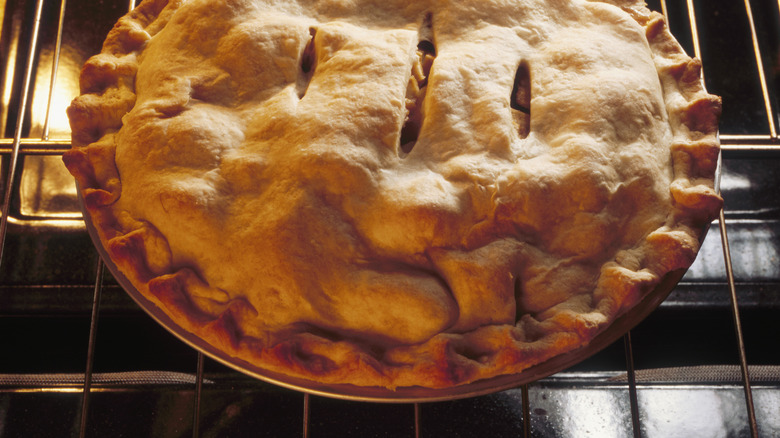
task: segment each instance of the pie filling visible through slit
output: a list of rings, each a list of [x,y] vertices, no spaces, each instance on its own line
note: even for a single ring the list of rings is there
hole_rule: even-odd
[[[82,69],[80,94],[69,107],[73,146],[62,159],[78,181],[88,218],[106,252],[135,288],[183,329],[226,354],[268,371],[319,382],[367,386],[444,388],[522,371],[585,345],[650,294],[666,274],[687,268],[697,255],[702,231],[718,212],[722,201],[712,187],[719,149],[716,133],[721,101],[702,87],[699,61],[688,57],[669,33],[661,16],[635,0],[379,1],[147,0],[117,23],[102,48]]]

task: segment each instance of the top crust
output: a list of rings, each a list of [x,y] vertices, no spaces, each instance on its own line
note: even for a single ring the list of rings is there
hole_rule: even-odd
[[[699,61],[686,56],[659,16],[637,1],[378,1],[148,0],[120,20],[108,36],[102,52],[89,60],[81,73],[82,93],[69,108],[74,147],[62,158],[79,183],[89,217],[111,259],[137,289],[181,327],[228,354],[267,370],[316,381],[395,388],[401,386],[448,387],[521,371],[586,344],[644,298],[668,273],[687,268],[695,259],[702,231],[722,206],[712,184],[719,150],[716,134],[721,100],[703,90]]]

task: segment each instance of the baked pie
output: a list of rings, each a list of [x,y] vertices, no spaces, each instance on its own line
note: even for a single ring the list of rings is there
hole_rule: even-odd
[[[699,61],[688,57],[668,31],[662,16],[634,0],[463,0],[421,1],[399,0],[147,0],[115,24],[100,53],[87,61],[80,78],[81,92],[69,108],[73,147],[62,158],[78,182],[87,217],[106,253],[136,290],[184,330],[234,358],[272,372],[316,382],[390,388],[409,387],[444,388],[516,373],[584,346],[654,290],[667,274],[688,268],[696,256],[702,233],[722,205],[712,185],[720,148],[716,135],[721,100],[703,90]]]

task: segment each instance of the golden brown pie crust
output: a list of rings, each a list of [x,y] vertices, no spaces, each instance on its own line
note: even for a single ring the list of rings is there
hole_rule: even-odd
[[[101,52],[86,63],[81,74],[81,94],[69,107],[73,147],[62,158],[79,184],[86,212],[110,258],[135,288],[180,326],[221,351],[270,371],[320,382],[368,386],[441,388],[517,372],[583,346],[645,297],[667,273],[687,268],[696,256],[702,231],[722,207],[713,183],[719,151],[717,136],[720,99],[703,90],[700,61],[688,57],[670,34],[662,17],[636,1],[377,1],[148,0],[116,23]]]

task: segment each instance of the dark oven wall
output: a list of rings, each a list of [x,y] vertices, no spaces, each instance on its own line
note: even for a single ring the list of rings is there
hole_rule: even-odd
[[[136,306],[104,269],[84,227],[74,183],[59,159],[71,135],[63,109],[78,92],[78,71],[86,58],[99,51],[103,38],[116,20],[132,6],[126,1],[72,0],[68,1],[0,0],[0,97],[0,189],[5,197],[0,274],[0,437],[41,436],[355,436],[526,436],[543,437],[600,436],[780,436],[780,196],[780,143],[777,137],[780,77],[780,2],[773,0],[738,2],[721,0],[651,1],[648,6],[667,15],[670,27],[688,52],[703,58],[706,88],[724,99],[721,132],[723,154],[721,186],[725,200],[725,227],[714,221],[696,263],[666,301],[627,336],[591,358],[563,372],[516,389],[464,399],[424,403],[371,403],[303,394],[252,379],[205,358],[159,326]],[[735,323],[721,231],[726,231],[741,325]],[[740,341],[743,346],[750,376],[746,387],[740,366]],[[90,332],[96,335],[90,349]]]

